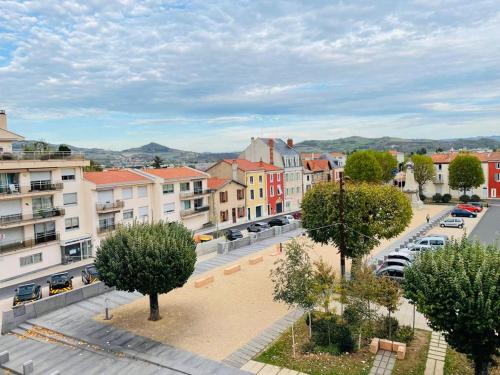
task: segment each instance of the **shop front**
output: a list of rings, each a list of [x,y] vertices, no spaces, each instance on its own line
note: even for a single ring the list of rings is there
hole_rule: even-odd
[[[61,250],[62,264],[68,264],[66,263],[77,262],[89,258],[93,257],[93,250],[92,241],[90,236],[85,236],[74,239],[62,241],[61,246]]]

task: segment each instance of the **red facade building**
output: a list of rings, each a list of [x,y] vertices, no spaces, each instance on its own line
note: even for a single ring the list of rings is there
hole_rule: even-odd
[[[492,153],[492,155],[488,161],[488,174],[487,178],[488,190],[488,198],[500,198],[500,153]]]
[[[268,215],[273,215],[281,213],[284,211],[285,194],[284,183],[284,175],[283,170],[273,166],[275,170],[266,169],[267,189],[267,211]]]

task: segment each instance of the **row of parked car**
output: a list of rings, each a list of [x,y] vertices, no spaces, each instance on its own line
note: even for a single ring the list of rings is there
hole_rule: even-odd
[[[481,212],[483,209],[482,203],[478,202],[469,202],[471,203],[463,204],[459,204],[451,211],[450,215],[454,217],[466,217],[473,218],[477,217],[477,214]]]
[[[34,283],[30,283],[28,284],[20,285],[15,291],[13,302],[13,307],[29,302],[33,302],[42,298],[42,289],[41,285]],[[66,272],[62,272],[51,275],[47,281],[49,285],[49,296],[59,294],[73,289],[73,276]],[[82,271],[82,275],[81,276],[83,284],[87,285],[99,280],[98,272],[94,264],[86,266]]]
[[[247,227],[247,231],[253,233],[257,233],[271,228],[275,226],[284,226],[297,219],[292,215],[282,215],[284,216],[274,218],[267,222],[261,221],[263,222],[258,222],[252,223]],[[232,241],[238,239],[243,238],[243,235],[239,229],[229,229],[225,231],[225,236],[228,241]]]

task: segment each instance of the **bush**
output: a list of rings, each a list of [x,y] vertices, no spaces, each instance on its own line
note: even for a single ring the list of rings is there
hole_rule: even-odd
[[[348,325],[344,323],[340,323],[335,315],[331,314],[320,314],[314,313],[312,321],[312,341],[314,345],[311,351],[318,352],[327,352],[333,354],[348,352],[352,352],[356,346],[350,329]]]
[[[412,327],[405,325],[400,327],[399,328],[396,333],[395,337],[396,341],[403,342],[408,344],[409,343],[413,340],[414,335]]]
[[[352,327],[358,327],[359,329],[359,326],[363,318],[362,314],[359,308],[350,304],[344,308],[344,309],[342,317],[343,317],[344,322],[348,325]]]
[[[459,201],[463,203],[466,203],[470,201],[470,197],[467,195],[465,194],[459,197]]]
[[[348,326],[344,325],[338,325],[335,332],[334,336],[334,340],[340,352],[343,353],[350,352],[354,351],[355,345],[352,335],[351,331]]]
[[[422,202],[425,202],[427,198],[424,194],[419,194],[419,197]]]
[[[451,196],[451,195],[447,193],[443,195],[442,196],[442,202],[444,203],[448,203],[450,202],[452,197]]]
[[[432,198],[433,202],[438,203],[442,201],[442,195],[439,193],[435,193],[437,194],[434,194]]]
[[[381,338],[384,339],[388,339],[389,337],[389,324],[391,324],[392,339],[393,337],[394,339],[396,332],[397,332],[399,327],[399,323],[398,320],[393,317],[390,318],[386,316],[385,316],[378,318],[375,324],[375,337]]]
[[[481,200],[479,196],[475,194],[474,194],[470,197],[470,201],[473,202],[480,202]]]

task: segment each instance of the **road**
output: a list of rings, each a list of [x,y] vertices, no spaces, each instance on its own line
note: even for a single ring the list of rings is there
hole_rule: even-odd
[[[471,233],[470,238],[476,238],[484,244],[492,244],[496,242],[500,244],[500,202],[491,202],[487,211],[482,219]]]

